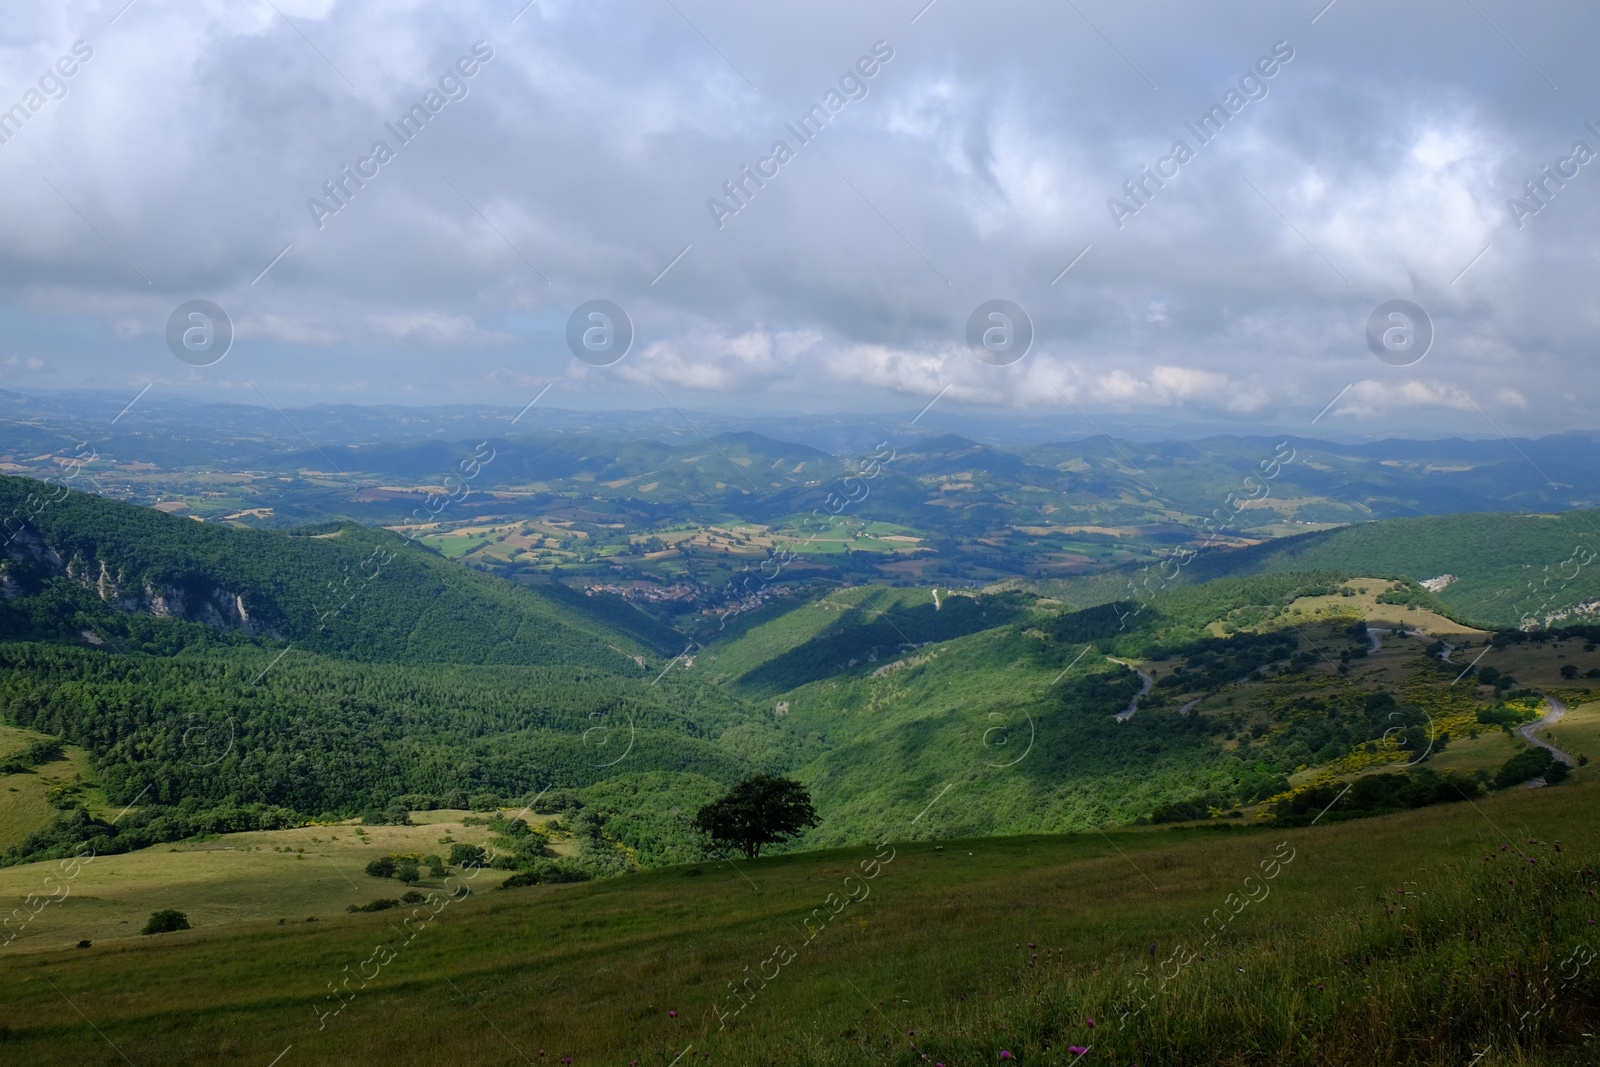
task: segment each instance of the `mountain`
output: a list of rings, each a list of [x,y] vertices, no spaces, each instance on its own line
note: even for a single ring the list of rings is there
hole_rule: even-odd
[[[83,611],[113,624],[128,612],[208,626],[215,632],[294,645],[302,649],[357,659],[419,662],[573,664],[640,673],[635,658],[680,647],[671,631],[628,608],[629,624],[622,628],[580,598],[522,587],[461,567],[396,534],[345,523],[291,532],[243,529],[180,518],[73,490],[45,489],[30,479],[0,476],[0,510],[12,535],[0,571],[7,601],[0,623],[12,636],[46,632],[75,638]],[[59,607],[47,621],[41,599]]]

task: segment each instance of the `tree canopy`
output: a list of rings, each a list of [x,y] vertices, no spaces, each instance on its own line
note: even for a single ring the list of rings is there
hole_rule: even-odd
[[[748,859],[758,858],[762,845],[782,841],[808,827],[816,824],[818,820],[808,792],[802,784],[787,778],[762,774],[744,780],[723,797],[704,806],[698,811],[693,824],[694,828],[708,835],[718,847],[738,847]]]

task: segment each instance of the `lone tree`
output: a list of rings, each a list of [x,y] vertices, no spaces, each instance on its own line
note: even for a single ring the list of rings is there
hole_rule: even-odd
[[[710,836],[718,847],[734,846],[742,850],[748,860],[758,857],[763,844],[781,841],[818,821],[807,790],[799,783],[787,778],[768,775],[758,775],[739,783],[725,797],[701,807],[692,824],[695,829]]]

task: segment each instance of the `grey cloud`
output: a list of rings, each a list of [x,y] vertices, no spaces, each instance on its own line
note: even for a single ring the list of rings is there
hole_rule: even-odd
[[[1469,5],[1341,0],[1311,24],[1322,4],[1149,4],[939,3],[912,24],[920,3],[794,5],[541,3],[466,3],[448,8],[333,2],[270,6],[142,1],[111,24],[118,3],[29,13],[0,48],[9,102],[81,38],[96,55],[0,154],[10,210],[0,215],[0,278],[17,355],[49,363],[29,376],[59,385],[160,379],[199,392],[236,387],[242,375],[304,395],[500,399],[498,383],[558,380],[572,402],[652,401],[654,381],[702,405],[919,404],[948,384],[950,402],[1065,408],[1055,390],[1105,410],[1184,409],[1250,423],[1303,423],[1345,385],[1363,383],[1327,420],[1485,433],[1481,418],[1435,399],[1459,383],[1510,429],[1587,425],[1600,160],[1584,166],[1519,228],[1506,202],[1583,139],[1600,152],[1596,79],[1586,55],[1600,12],[1573,1],[1527,9],[1482,0],[1514,48]],[[1295,58],[1119,230],[1106,206],[1282,40]],[[705,205],[745,165],[753,165],[880,40],[895,56],[719,231]],[[207,377],[174,365],[159,338],[170,309],[193,296],[220,302],[241,326],[235,351]],[[609,376],[573,369],[560,335],[568,311],[597,296],[626,306],[639,332],[634,352]],[[960,348],[967,313],[996,296],[1028,307],[1038,330],[1033,352],[1009,371],[979,365]],[[1370,309],[1397,296],[1428,308],[1440,338],[1425,362],[1401,371],[1373,361],[1361,336]],[[387,128],[481,40],[495,55],[402,147]],[[396,154],[319,230],[306,203],[383,139]]]

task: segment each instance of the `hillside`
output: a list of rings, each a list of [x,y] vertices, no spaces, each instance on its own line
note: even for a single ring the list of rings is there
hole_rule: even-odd
[[[1169,561],[1130,564],[1086,576],[1051,581],[1015,580],[1001,584],[1006,588],[1030,589],[1083,607],[1124,599],[1155,603],[1180,589],[1230,577],[1321,572],[1336,578],[1365,574],[1422,582],[1440,579],[1435,593],[1413,588],[1412,594],[1479,626],[1510,629],[1580,624],[1593,619],[1600,596],[1600,511],[1573,511],[1554,514],[1482,513],[1388,519],[1287,536],[1247,546],[1194,544],[1192,556],[1164,552]]]
[[[151,627],[130,621],[132,615],[202,624],[219,636],[285,643],[316,652],[366,660],[591,665],[619,671],[643,671],[632,657],[676,648],[676,639],[650,618],[630,609],[626,630],[592,610],[583,598],[555,597],[462,568],[394,534],[343,523],[296,533],[243,529],[193,521],[71,490],[40,491],[39,482],[0,476],[0,509],[12,533],[0,571],[8,602],[0,611],[0,633],[14,637],[81,638],[84,630],[117,647],[141,648]]]
[[[1596,781],[1433,808],[1376,820],[1275,831],[1119,830],[1106,834],[905,842],[900,835],[933,800],[935,811],[972,803],[964,793],[911,795],[890,814],[888,843],[739,863],[698,863],[588,885],[489,891],[490,873],[458,902],[438,892],[414,910],[374,915],[306,912],[301,899],[244,924],[0,956],[0,1034],[17,1062],[129,1062],[349,1064],[353,1047],[372,1063],[435,1064],[445,1033],[453,1057],[484,1063],[710,1063],[794,1065],[954,1064],[1079,1062],[1083,1046],[1097,1062],[1459,1067],[1488,1047],[1484,1066],[1588,1064],[1600,1001],[1595,969],[1578,962],[1593,939]],[[39,920],[69,924],[81,905],[73,894]],[[207,890],[193,881],[157,899],[175,907]],[[282,857],[258,852],[216,865],[276,864]],[[131,871],[132,857],[100,861]]]
[[[1456,576],[1437,594],[1440,601],[1465,618],[1493,627],[1516,628],[1525,616],[1541,625],[1563,622],[1561,614],[1600,599],[1600,511],[1574,511],[1551,515],[1490,513],[1405,518],[1301,535],[1234,551],[1201,554],[1186,570],[1189,581],[1201,582],[1223,576],[1314,570],[1402,576],[1421,581],[1448,575]],[[1567,621],[1583,622],[1584,614],[1570,614]]]

